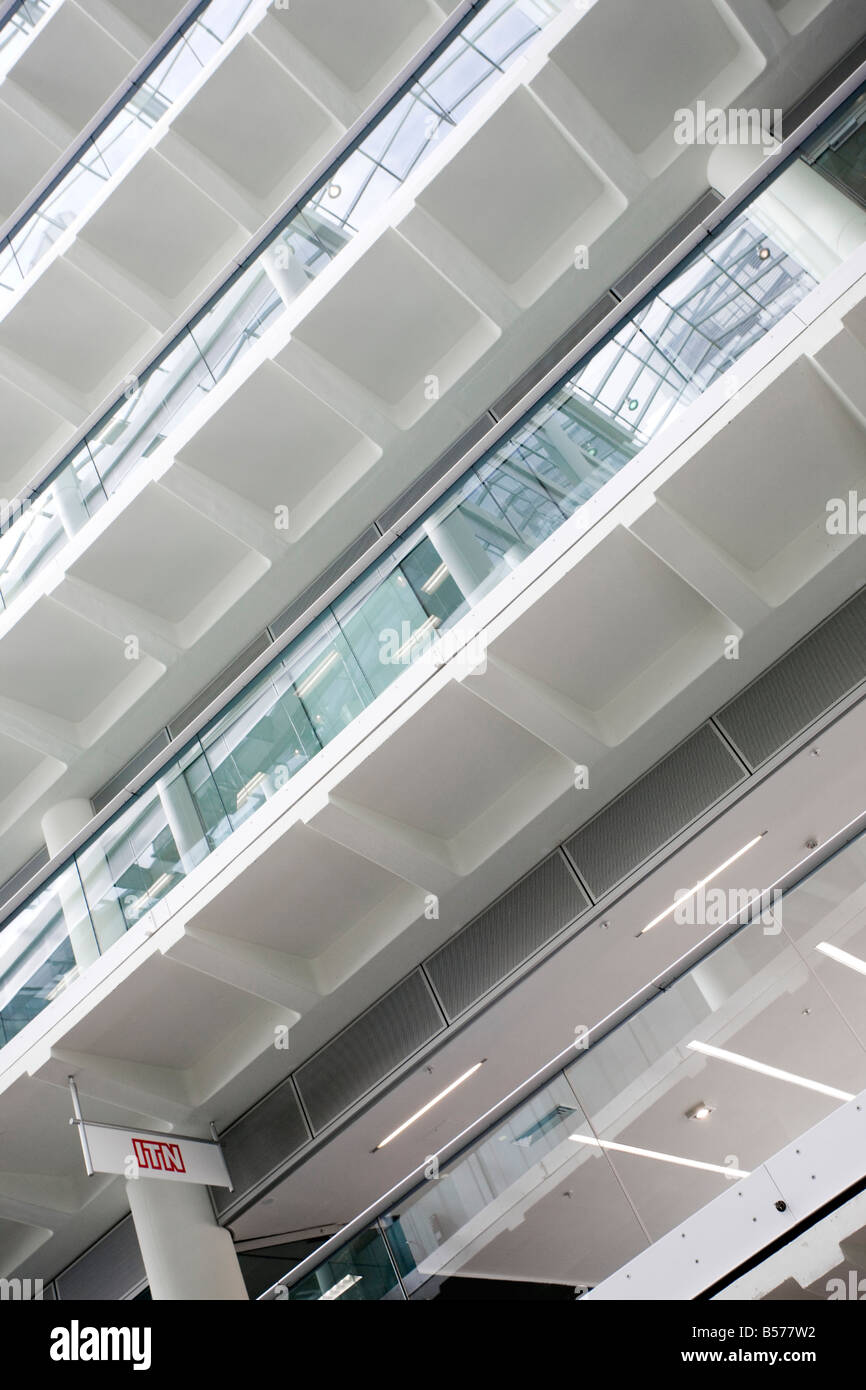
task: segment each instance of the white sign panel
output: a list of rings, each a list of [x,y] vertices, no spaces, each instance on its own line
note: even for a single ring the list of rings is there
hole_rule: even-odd
[[[220,1147],[217,1143],[148,1132],[79,1122],[79,1129],[85,1160],[93,1171],[121,1174],[128,1178],[144,1178],[195,1183],[228,1188],[232,1186]]]

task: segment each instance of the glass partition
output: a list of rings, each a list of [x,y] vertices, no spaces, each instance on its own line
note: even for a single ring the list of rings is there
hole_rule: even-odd
[[[427,1162],[426,1178],[395,1205],[381,1210],[378,1222],[407,1296],[430,1293],[431,1282],[460,1277],[533,1279],[587,1289],[596,1285],[866,1086],[866,836],[860,837],[786,894],[770,916],[760,914],[601,1040],[578,1048],[560,1072],[446,1163]],[[303,1278],[303,1287],[332,1287],[343,1273],[339,1252]],[[695,932],[672,921],[663,930]]]

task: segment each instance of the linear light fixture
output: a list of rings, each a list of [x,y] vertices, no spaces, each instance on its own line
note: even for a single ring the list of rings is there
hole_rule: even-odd
[[[603,1149],[649,1158],[668,1163],[721,1174],[727,1177],[743,1178],[750,1175],[749,1171],[727,1166],[714,1164],[688,1158],[611,1141],[597,1139],[596,1137],[573,1134],[569,1136],[572,1141],[589,1145]]]
[[[734,1052],[728,1051],[700,1041],[694,1040],[688,1043],[689,1049],[710,1057],[729,1062],[744,1068],[844,1101],[849,1101],[854,1098],[853,1094],[797,1074],[788,1072]]]
[[[866,976],[866,961],[826,942],[820,942],[815,949],[830,958]]]
[[[319,1296],[319,1301],[329,1301],[338,1299],[345,1293],[355,1285],[361,1281],[362,1276],[349,1274],[345,1276],[329,1289]]]
[[[435,630],[440,624],[441,620],[436,614],[426,620],[393,654],[390,658],[391,663],[399,663],[409,651],[421,641],[425,639],[430,632]]]
[[[421,586],[422,592],[429,594],[435,592],[450,574],[450,570],[443,561],[433,572],[425,583]]]
[[[373,1152],[380,1150],[397,1137],[420,1118],[478,1071],[487,1059],[483,1059],[466,1071],[441,1092],[434,1097],[385,1138],[377,1144]]]
[[[645,934],[672,914],[683,903],[688,901],[700,892],[702,888],[712,881],[761,841],[768,832],[765,831],[755,837],[704,878],[699,880],[690,891],[679,897],[666,909],[643,927],[639,935]]]
[[[296,688],[296,694],[299,698],[303,698],[316,686],[326,673],[339,659],[338,651],[332,651],[323,660]]]
[[[266,775],[264,771],[258,771],[238,792],[236,798],[236,806],[238,810],[261,784],[264,780]]]

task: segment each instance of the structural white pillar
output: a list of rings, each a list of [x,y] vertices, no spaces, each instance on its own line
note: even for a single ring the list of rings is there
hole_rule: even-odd
[[[71,870],[60,880],[59,893],[75,959],[81,969],[86,968],[110,945],[124,933],[125,925],[121,910],[114,896],[111,872],[105,857],[99,849],[92,847],[78,855],[78,872]],[[60,854],[74,837],[91,821],[93,814],[91,803],[85,798],[75,798],[57,804],[44,814],[41,824],[42,833],[50,856]]]
[[[211,1301],[242,1301],[248,1298],[230,1233],[217,1225],[206,1188],[196,1184],[144,1178],[126,1181],[126,1190],[152,1298],[156,1300]]]
[[[459,507],[455,507],[448,515],[440,520],[428,520],[423,523],[424,529],[460,591],[468,600],[490,580],[492,563],[479,541],[475,529]]]
[[[74,536],[90,518],[85,505],[78,481],[72,469],[67,468],[52,484],[52,493],[55,500],[60,521],[68,537]]]
[[[262,254],[261,260],[268,277],[278,292],[285,305],[289,307],[311,281],[304,271],[301,261],[294,253],[293,249],[281,241],[268,248]]]
[[[90,917],[77,871],[73,868],[62,875],[58,884],[58,895],[75,961],[80,970],[84,970],[96,960],[100,954],[94,927]],[[92,817],[92,808],[88,800],[74,799],[59,804],[49,810],[42,818],[41,827],[46,846],[51,857],[60,853],[68,842]]]
[[[801,160],[796,160],[757,198],[749,212],[768,236],[818,279],[823,278],[851,255],[866,238],[866,212],[813,168]],[[727,197],[762,162],[763,155],[760,147],[742,144],[715,147],[708,164],[708,176],[713,187]]]
[[[208,850],[204,832],[195,801],[183,773],[175,772],[157,783],[158,794],[185,873],[189,872],[207,856]]]

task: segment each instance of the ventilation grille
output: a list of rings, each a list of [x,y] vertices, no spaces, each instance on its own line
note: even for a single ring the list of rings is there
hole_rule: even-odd
[[[444,1028],[444,1022],[426,980],[420,971],[416,971],[318,1052],[295,1073],[295,1079],[315,1133],[319,1132],[378,1084],[427,1042]]]
[[[269,633],[265,632],[257,635],[241,654],[196,696],[172,721],[168,727],[170,736],[173,740],[254,661],[267,649],[271,641]]]
[[[116,774],[100,788],[92,798],[93,814],[99,814],[105,806],[133,780],[169,743],[168,731],[163,729]]]
[[[674,251],[701,222],[711,214],[722,200],[721,196],[711,188],[700,197],[675,225],[671,228],[643,255],[639,258],[613,287],[614,294],[621,300],[629,294],[668,256]]]
[[[588,906],[588,900],[576,883],[561,854],[556,852],[447,943],[426,962],[426,968],[449,1019],[454,1019],[527,960]]]
[[[706,724],[617,798],[568,841],[566,847],[594,899],[600,898],[747,775],[715,730]]]
[[[234,1188],[232,1192],[222,1189],[213,1189],[213,1196],[219,1214],[234,1205],[305,1144],[310,1136],[291,1081],[286,1080],[219,1137]]]
[[[49,855],[47,849],[42,849],[0,886],[0,907],[12,897],[49,861]]]
[[[467,452],[474,447],[493,426],[491,416],[486,413],[467,430],[428,468],[395,501],[379,518],[377,523],[383,534],[399,523],[401,519]]]
[[[282,635],[289,627],[306,613],[311,606],[337,582],[345,579],[346,573],[382,539],[378,530],[373,524],[344,551],[304,590],[269,625],[269,630],[274,640]]]
[[[752,768],[757,768],[866,677],[866,593],[865,589],[827,620],[715,716],[717,721]]]
[[[147,1279],[132,1218],[126,1217],[55,1280],[59,1299],[65,1301],[82,1300],[86,1301],[123,1300]]]
[[[578,321],[570,326],[545,352],[491,407],[491,412],[497,420],[501,419],[512,409],[551,371],[585,338],[617,307],[617,299],[607,290],[581,317]]]

